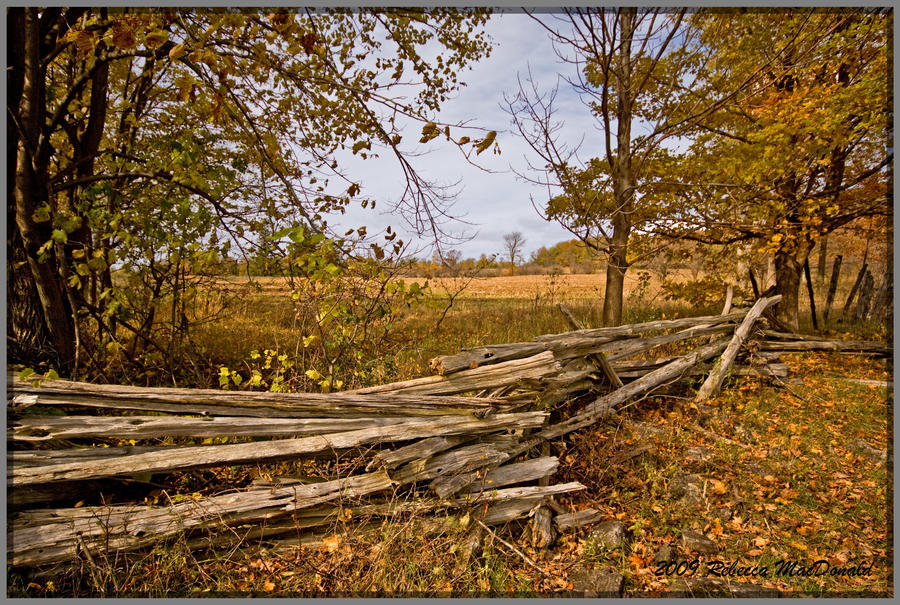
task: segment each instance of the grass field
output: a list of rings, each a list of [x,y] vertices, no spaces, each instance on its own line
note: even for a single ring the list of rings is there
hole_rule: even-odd
[[[589,489],[558,500],[567,510],[594,508],[627,526],[626,541],[612,549],[604,547],[589,528],[565,532],[549,549],[534,550],[522,538],[523,523],[512,523],[485,537],[483,553],[466,557],[464,543],[472,528],[456,515],[434,528],[426,518],[404,517],[367,527],[353,515],[335,524],[332,540],[301,550],[260,549],[253,542],[230,551],[193,551],[177,540],[131,559],[103,561],[51,579],[9,575],[10,595],[26,596],[139,594],[171,597],[190,587],[191,594],[468,596],[481,593],[494,596],[559,595],[577,588],[577,576],[598,569],[614,569],[624,576],[627,595],[660,595],[677,586],[678,576],[659,576],[653,559],[664,545],[673,547],[675,561],[698,562],[693,577],[708,577],[714,560],[746,569],[767,567],[768,576],[728,578],[804,595],[892,595],[892,460],[880,458],[877,451],[891,451],[892,391],[852,379],[893,380],[892,361],[829,354],[785,355],[796,383],[776,383],[754,378],[734,379],[719,396],[698,408],[689,397],[648,397],[630,408],[620,425],[596,425],[553,443],[551,453],[563,462],[553,482],[580,481]],[[426,375],[429,358],[468,346],[516,341],[570,329],[555,306],[562,301],[588,326],[600,326],[601,275],[519,276],[474,280],[436,327],[456,284],[432,280],[433,294],[400,316],[386,353],[373,361],[364,382],[375,383]],[[244,295],[225,321],[204,326],[195,337],[215,358],[236,368],[255,349],[298,350],[294,306],[282,281],[264,278],[261,290]],[[631,283],[624,321],[633,322],[718,312],[718,308],[693,308],[646,293],[638,300]],[[776,574],[780,560],[806,566],[822,559],[835,568],[865,564],[867,575],[806,577]],[[698,531],[717,544],[718,554],[699,556],[682,545],[682,531]],[[885,327],[868,325],[829,330],[830,336],[883,336]],[[234,471],[222,468],[206,478],[204,489],[215,489],[216,478]],[[692,498],[682,495],[685,482],[695,485]]]

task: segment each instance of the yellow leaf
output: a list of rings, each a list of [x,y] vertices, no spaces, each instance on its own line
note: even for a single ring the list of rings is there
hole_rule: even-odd
[[[90,52],[93,50],[95,43],[94,37],[91,32],[83,31],[79,31],[75,39],[76,46],[80,52],[85,54]]]
[[[757,536],[753,541],[754,545],[758,547],[762,547],[767,545],[768,543],[769,545],[769,540],[760,536]]]
[[[727,493],[727,488],[723,482],[716,479],[712,479],[711,484],[712,482],[712,490],[714,494],[719,494],[719,495]]]
[[[497,134],[496,131],[490,131],[480,143],[476,147],[476,154],[479,154],[488,149],[495,139]]]
[[[341,537],[336,534],[332,535],[323,539],[323,548],[328,552],[335,552],[339,548],[342,541]]]
[[[155,30],[150,32],[146,35],[145,40],[147,47],[155,49],[161,47],[168,39],[169,33],[164,30]]]
[[[179,43],[172,48],[169,52],[169,56],[171,60],[176,60],[180,58],[186,54],[186,49],[184,43]]]
[[[264,591],[268,592],[272,592],[275,588],[275,584],[272,582],[268,580],[264,582],[263,587]]]
[[[122,49],[130,49],[134,47],[136,43],[135,33],[131,28],[124,24],[120,23],[116,23],[113,27],[112,36],[112,42],[115,47]]]

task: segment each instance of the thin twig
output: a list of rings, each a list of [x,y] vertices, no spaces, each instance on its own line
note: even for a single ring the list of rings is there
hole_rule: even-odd
[[[516,554],[531,566],[547,577],[555,577],[545,571],[541,568],[528,557],[514,546],[501,538],[487,526],[478,519],[474,520],[494,538]]]
[[[94,582],[95,586],[102,596],[105,596],[106,592],[105,584],[101,583],[97,573],[98,568],[82,536],[78,534],[77,538],[81,551],[85,554],[88,564],[89,573]]]

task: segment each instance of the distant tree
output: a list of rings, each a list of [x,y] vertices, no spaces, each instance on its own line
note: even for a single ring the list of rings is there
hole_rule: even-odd
[[[525,238],[521,232],[516,231],[504,235],[504,244],[511,267],[511,271],[514,273],[517,259],[521,258],[522,247],[524,246]]]

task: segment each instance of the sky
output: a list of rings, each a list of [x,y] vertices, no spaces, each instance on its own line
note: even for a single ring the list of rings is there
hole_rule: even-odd
[[[455,233],[465,232],[471,239],[450,246],[461,251],[464,258],[503,252],[503,234],[518,230],[525,235],[525,259],[533,251],[574,237],[557,223],[543,220],[532,204],[532,198],[539,206],[548,200],[547,188],[524,181],[514,173],[528,171],[526,158],[534,154],[512,124],[510,115],[502,109],[505,93],[512,98],[519,89],[517,77],[526,78],[529,70],[540,91],[548,91],[557,85],[560,72],[573,77],[573,66],[560,62],[545,30],[524,13],[503,13],[492,17],[485,29],[494,41],[492,55],[459,76],[466,86],[444,104],[437,117],[441,122],[464,122],[496,132],[500,156],[489,150],[473,158],[490,173],[469,165],[458,149],[440,137],[424,145],[417,144],[408,150],[427,153],[413,159],[413,164],[425,178],[448,185],[459,183],[451,213],[466,222],[445,225],[446,229]],[[355,207],[331,223],[345,229],[366,224],[370,234],[390,224],[407,241],[415,239],[399,218],[389,212],[391,200],[396,200],[403,191],[402,178],[388,160],[364,161],[352,159],[343,166],[364,185],[362,194],[380,200],[374,211]],[[583,140],[583,151],[599,150],[601,135],[586,108],[565,82],[559,82],[559,91],[555,101],[562,126],[561,137],[573,146]],[[404,131],[404,141],[418,141],[422,124],[412,124]],[[413,246],[420,250],[416,257],[430,256],[426,237]],[[455,138],[467,133],[474,139],[484,136],[476,131],[469,133],[458,130],[450,132]]]

